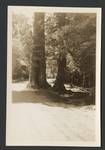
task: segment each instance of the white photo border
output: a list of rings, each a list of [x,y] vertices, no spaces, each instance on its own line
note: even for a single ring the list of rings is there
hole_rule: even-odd
[[[11,112],[11,108],[12,92],[11,84],[12,82],[12,13],[14,9],[18,11],[20,10],[20,11],[24,8],[26,9],[28,13],[30,13],[29,11],[34,9],[37,12],[58,12],[63,13],[61,12],[74,13],[96,13],[97,16],[96,21],[96,141],[91,143],[85,142],[79,143],[81,142],[66,142],[62,143],[62,141],[60,142],[51,142],[45,143],[41,141],[41,143],[39,143],[31,145],[18,145],[21,146],[76,146],[99,147],[101,146],[101,14],[102,8],[97,8],[77,7],[50,7],[32,6],[8,6],[8,20],[7,39],[7,87],[6,112],[6,146],[11,146],[11,143],[8,142],[8,135],[10,134],[8,129],[10,116]],[[12,144],[12,146],[18,146],[13,144]]]

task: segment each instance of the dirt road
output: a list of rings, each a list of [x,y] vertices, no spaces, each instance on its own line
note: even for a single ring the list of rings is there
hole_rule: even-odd
[[[60,104],[53,96],[52,98],[45,94],[41,93],[36,90],[37,91],[29,90],[25,89],[25,85],[21,85],[21,91],[19,91],[20,87],[19,89],[20,84],[14,84],[12,89],[16,91],[13,92],[13,99],[7,120],[7,145],[63,145],[61,144],[69,145],[73,143],[81,143],[81,142],[85,144],[94,142],[95,140],[95,110],[94,106],[74,106],[66,104],[61,101],[60,100]]]

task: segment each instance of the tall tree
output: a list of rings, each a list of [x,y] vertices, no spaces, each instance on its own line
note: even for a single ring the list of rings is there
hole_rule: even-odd
[[[43,13],[35,13],[34,16],[33,33],[33,39],[34,39],[33,43],[33,47],[31,59],[31,64],[30,81],[31,87],[38,88],[44,88],[48,87],[48,84],[46,80],[46,70],[45,53],[45,41],[44,24],[44,20],[45,14]]]
[[[60,93],[64,93],[65,91],[64,82],[65,84],[65,78],[66,62],[66,53],[67,55],[65,48],[65,38],[61,37],[64,36],[60,30],[62,30],[62,27],[65,26],[65,20],[66,22],[65,17],[65,13],[57,13],[55,14],[56,18],[56,24],[58,31],[57,30],[57,35],[58,39],[57,40],[57,44],[59,48],[58,61],[57,59],[58,65],[58,72],[56,78],[55,84],[54,86],[55,90],[56,90]]]
[[[77,13],[57,13],[52,15],[50,16],[52,17],[48,17],[46,25],[47,30],[46,30],[48,37],[46,40],[47,41],[46,44],[48,48],[52,49],[57,51],[57,56],[58,54],[61,58],[61,54],[65,56],[67,60],[67,66],[71,72],[74,70],[78,70],[82,72],[85,72],[85,74],[89,73],[90,71],[90,69],[88,69],[89,71],[87,71],[87,67],[88,68],[93,68],[95,67],[95,47],[96,38],[95,40],[96,34],[96,15],[94,14],[90,14],[86,13],[86,14],[81,13],[75,14]],[[63,85],[64,80],[65,77],[61,81]],[[70,54],[69,55],[71,56],[67,58],[66,55]],[[65,76],[64,73],[64,70],[63,72],[63,76]],[[85,62],[87,63],[84,63],[84,58],[85,58]],[[93,69],[93,73],[95,70],[96,69]],[[57,75],[57,79],[56,81],[58,80],[58,76]],[[57,84],[55,81],[55,85],[57,85]],[[85,65],[88,64],[88,67]],[[90,59],[92,60],[94,61],[90,61]],[[59,71],[59,66],[58,69]],[[48,26],[47,24],[48,22]],[[92,54],[92,58],[91,56]]]

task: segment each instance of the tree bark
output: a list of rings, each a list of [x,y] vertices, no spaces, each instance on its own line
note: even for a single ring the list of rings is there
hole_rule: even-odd
[[[45,49],[45,42],[44,25],[44,13],[36,13],[34,14],[34,18],[33,35],[34,43],[33,47],[34,47],[32,51],[31,64],[31,68],[30,83],[31,87],[36,88],[44,88],[48,87],[48,84],[46,80],[46,70]]]
[[[64,93],[66,91],[65,88],[64,84],[65,82],[65,76],[66,62],[66,56],[64,54],[60,53],[58,61],[58,71],[55,83],[54,88],[54,90],[59,92],[60,93]]]
[[[85,87],[85,72],[83,72],[83,87]]]

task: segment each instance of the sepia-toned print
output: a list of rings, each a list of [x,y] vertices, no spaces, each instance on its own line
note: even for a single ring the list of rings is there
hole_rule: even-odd
[[[7,111],[6,132],[6,145],[27,146],[79,146],[100,146],[100,100],[100,78],[101,34],[101,8],[64,8],[50,7],[8,6],[8,27],[7,72]]]

